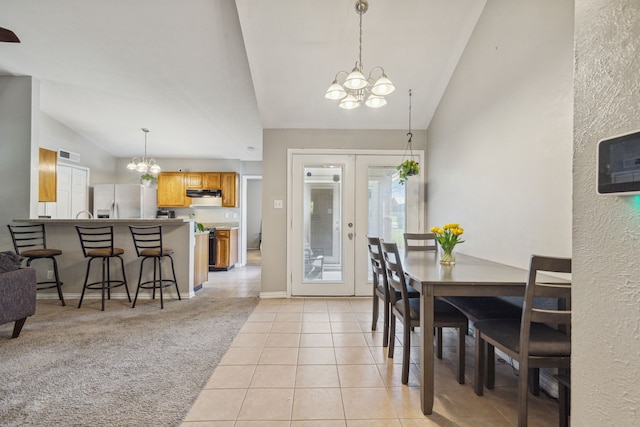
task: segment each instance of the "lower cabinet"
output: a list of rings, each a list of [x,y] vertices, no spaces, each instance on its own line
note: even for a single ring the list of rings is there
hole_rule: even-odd
[[[215,269],[230,269],[238,262],[238,229],[230,229],[228,230],[216,230],[216,252]]]
[[[207,233],[195,235],[195,246],[194,269],[194,287],[200,286],[200,285],[208,280],[208,274],[209,270],[208,266],[209,262],[209,234]]]

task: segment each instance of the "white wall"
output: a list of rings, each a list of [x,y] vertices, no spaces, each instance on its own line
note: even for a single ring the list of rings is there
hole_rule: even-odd
[[[90,169],[90,180],[89,185],[92,186],[96,183],[110,182],[114,182],[116,178],[116,158],[99,147],[95,144],[46,114],[39,112],[38,116],[39,124],[39,146],[50,150],[57,151],[61,149],[80,154],[80,163],[68,162],[71,165],[86,167]]]
[[[260,244],[260,238],[262,222],[262,180],[256,179],[251,180],[247,180],[247,193],[246,197],[247,201],[247,228],[246,232],[247,238],[247,249],[258,249]]]
[[[31,158],[32,149],[31,144],[31,113],[32,79],[28,77],[15,77],[1,76],[0,82],[0,197],[4,202],[0,203],[0,223],[2,227],[0,234],[0,251],[13,250],[13,245],[6,227],[14,218],[24,218],[30,216],[30,194],[32,183]]]
[[[640,262],[640,196],[598,196],[595,191],[596,171],[596,146],[600,139],[640,129],[640,3],[636,0],[577,0],[575,8],[575,69],[574,150],[573,279],[572,408],[572,426],[636,426],[640,415]]]
[[[340,149],[405,150],[407,141],[406,130],[337,130],[269,129],[264,131],[263,151],[262,194],[263,239],[261,292],[286,292],[287,286],[286,273],[287,268],[286,257],[287,229],[286,225],[287,175],[287,152],[288,148],[313,149]],[[413,150],[425,150],[426,131],[413,130]],[[273,200],[285,200],[284,209],[273,209]]]
[[[430,226],[459,221],[465,229],[465,243],[458,248],[461,252],[519,267],[527,267],[531,253],[571,257],[572,125],[573,1],[544,0],[532,2],[505,0],[488,0],[428,130],[427,141],[427,216]]]

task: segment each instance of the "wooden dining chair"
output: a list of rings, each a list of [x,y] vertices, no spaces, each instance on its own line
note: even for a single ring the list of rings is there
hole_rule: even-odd
[[[384,262],[388,285],[395,292],[391,292],[391,305],[389,353],[389,357],[393,357],[396,319],[400,320],[403,324],[403,347],[402,384],[408,384],[411,328],[420,326],[420,315],[421,305],[419,297],[415,298],[409,295],[406,278],[396,244],[381,241],[380,244]],[[454,307],[441,300],[434,300],[434,327],[439,328],[449,327],[458,329],[458,362],[457,379],[460,384],[464,384],[465,360],[465,335],[468,328],[468,319]]]
[[[477,395],[482,395],[485,378],[485,357],[488,366],[494,367],[494,348],[499,349],[519,363],[518,412],[518,427],[527,426],[528,383],[529,369],[543,367],[569,369],[571,356],[571,283],[556,283],[552,280],[538,281],[538,273],[571,273],[571,259],[546,257],[534,255],[531,259],[521,319],[494,319],[482,320],[475,323],[476,357],[476,366],[475,389]],[[535,298],[558,298],[558,309],[538,308]],[[487,374],[493,377],[494,369],[487,369]],[[493,384],[493,378],[489,378],[488,384]]]
[[[437,243],[435,239],[435,235],[432,233],[403,233],[404,240],[404,244],[405,256],[408,252],[415,251],[430,251],[437,252]]]

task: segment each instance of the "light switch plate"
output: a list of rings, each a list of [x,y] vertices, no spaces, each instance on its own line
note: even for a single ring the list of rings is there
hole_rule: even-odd
[[[283,200],[274,200],[274,208],[277,209],[282,209],[283,207]]]

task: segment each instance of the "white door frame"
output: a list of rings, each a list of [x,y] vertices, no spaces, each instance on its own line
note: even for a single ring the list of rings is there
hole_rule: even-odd
[[[342,150],[338,149],[287,149],[287,166],[288,170],[287,179],[287,233],[286,240],[287,272],[286,276],[287,284],[287,297],[292,297],[293,267],[293,257],[298,255],[298,248],[294,248],[294,242],[292,230],[293,222],[293,154],[314,154],[325,155],[329,154],[340,155],[406,155],[405,150],[364,150],[346,149]],[[424,207],[424,179],[425,173],[421,173],[419,179],[410,181],[411,185],[408,189],[409,193],[417,197],[420,201],[420,211],[417,216],[418,217],[413,226],[418,231],[423,231],[425,210]],[[414,150],[413,155],[419,157],[419,163],[424,164],[424,150]],[[365,235],[360,236],[356,231],[356,245],[365,241]],[[367,290],[363,290],[363,287],[356,284],[356,296],[362,292],[371,293]]]

